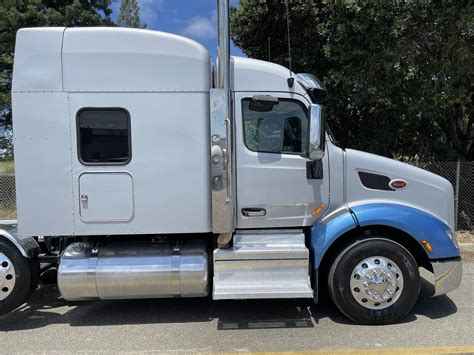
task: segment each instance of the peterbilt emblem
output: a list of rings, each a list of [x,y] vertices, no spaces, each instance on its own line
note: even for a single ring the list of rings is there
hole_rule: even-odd
[[[407,184],[408,183],[404,180],[400,179],[395,179],[391,181],[390,181],[389,185],[391,188],[399,190],[402,189],[406,188]]]

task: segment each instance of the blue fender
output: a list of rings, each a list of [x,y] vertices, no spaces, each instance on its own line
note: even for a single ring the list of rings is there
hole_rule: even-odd
[[[460,255],[459,250],[447,233],[451,230],[448,225],[436,217],[418,209],[403,205],[383,203],[376,203],[353,207],[352,210],[355,215],[359,225],[362,227],[372,225],[380,225],[389,226],[403,231],[416,239],[422,247],[422,240],[428,241],[434,250],[427,254],[429,259],[437,259],[458,257]]]
[[[349,211],[345,210],[334,214],[335,215],[329,215],[325,217],[319,222],[312,226],[310,232],[310,244],[313,266],[314,268],[318,268],[322,258],[331,244],[340,236],[349,231],[357,227],[356,221],[353,216]]]
[[[460,253],[458,248],[450,238],[448,234],[450,230],[449,226],[437,218],[427,213],[417,209],[403,205],[383,203],[370,204],[353,207],[351,211],[345,211],[337,213],[333,216],[329,215],[320,222],[311,227],[310,234],[310,245],[313,258],[313,267],[318,268],[323,257],[328,249],[334,241],[347,232],[361,226],[361,227],[375,225],[392,227],[400,230],[415,238],[425,251],[425,249],[420,241],[425,240],[429,242],[434,250],[430,253],[426,253],[429,259],[438,259],[459,257]]]

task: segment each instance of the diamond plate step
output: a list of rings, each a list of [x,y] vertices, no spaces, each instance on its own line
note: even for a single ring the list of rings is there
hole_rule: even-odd
[[[304,233],[300,230],[266,230],[252,231],[238,231],[234,236],[232,249],[216,249],[213,254],[214,262],[214,282],[213,299],[251,299],[274,298],[313,298],[309,275],[309,252],[305,245]]]
[[[273,259],[278,259],[282,260],[287,259],[307,259],[309,256],[309,250],[305,247],[291,247],[283,248],[279,246],[272,248],[258,246],[252,247],[247,246],[235,247],[232,249],[228,249],[220,250],[216,253],[213,254],[216,261],[227,260],[245,260],[258,259],[262,260]]]
[[[304,233],[300,230],[248,230],[244,231],[237,231],[233,237],[233,243],[234,247],[255,247],[262,246],[274,248],[280,248],[305,247],[304,241],[305,241]]]
[[[307,282],[296,282],[293,280],[284,280],[277,284],[269,283],[265,284],[233,283],[220,283],[214,286],[213,298],[217,300],[228,299],[260,299],[264,298],[268,299],[273,298],[313,298],[313,291],[309,283],[309,279]]]

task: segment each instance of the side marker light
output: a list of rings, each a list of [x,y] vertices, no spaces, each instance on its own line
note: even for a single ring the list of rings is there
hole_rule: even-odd
[[[422,243],[427,251],[431,253],[433,250],[433,249],[429,242],[425,240],[421,240]]]
[[[312,211],[311,214],[313,217],[317,216],[322,210],[323,212],[323,210],[325,206],[324,204],[320,204],[317,208]]]

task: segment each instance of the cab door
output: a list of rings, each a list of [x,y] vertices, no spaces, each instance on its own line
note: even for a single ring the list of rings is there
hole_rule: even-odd
[[[310,103],[304,96],[288,93],[236,92],[235,97],[236,149],[237,199],[237,228],[301,227],[314,224],[329,204],[329,170],[327,152],[322,161],[323,175],[319,178],[308,178],[307,169],[308,158],[309,120],[308,112]],[[271,105],[258,105],[254,99],[269,94]]]

